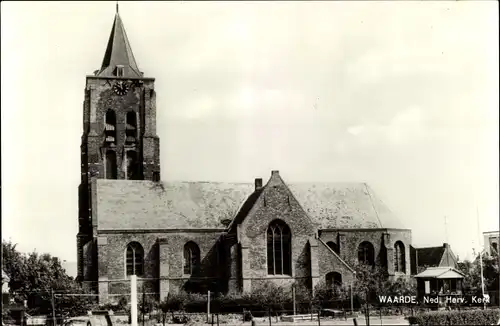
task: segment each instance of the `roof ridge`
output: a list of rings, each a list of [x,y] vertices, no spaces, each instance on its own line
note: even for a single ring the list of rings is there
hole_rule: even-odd
[[[376,216],[378,222],[381,228],[383,227],[383,226],[380,219],[378,212],[373,202],[373,199],[370,192],[367,184],[365,183],[363,183],[365,187],[365,189],[369,197],[370,201],[371,204]]]

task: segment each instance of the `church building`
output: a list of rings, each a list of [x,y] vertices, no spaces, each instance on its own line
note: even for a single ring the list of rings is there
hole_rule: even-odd
[[[250,291],[264,282],[270,281],[287,286],[300,282],[311,290],[321,281],[331,284],[350,284],[354,278],[353,266],[359,262],[384,265],[391,277],[410,276],[410,258],[411,230],[406,230],[366,183],[291,183],[277,170],[246,183],[198,182],[162,182],[160,172],[160,140],[157,134],[155,79],[144,75],[139,69],[121,19],[117,10],[101,68],[86,78],[81,149],[81,183],[79,187],[79,231],[77,235],[78,279],[98,292],[103,303],[116,294],[130,293],[129,275],[137,275],[139,289],[160,294],[158,299],[164,299],[168,292],[189,291]]]

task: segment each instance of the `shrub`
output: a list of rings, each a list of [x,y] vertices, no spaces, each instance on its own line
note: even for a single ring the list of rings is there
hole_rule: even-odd
[[[409,322],[413,325],[416,324],[420,326],[431,325],[492,325],[496,324],[500,315],[500,310],[496,309],[490,310],[467,310],[459,311],[455,310],[451,311],[437,311],[422,313],[415,316],[408,317]]]

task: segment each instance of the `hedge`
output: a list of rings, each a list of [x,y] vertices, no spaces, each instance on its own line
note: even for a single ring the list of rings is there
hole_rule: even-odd
[[[435,311],[422,313],[415,316],[407,317],[411,325],[417,325],[421,326],[432,325],[496,325],[500,316],[500,309],[491,309],[489,310],[464,310],[460,311],[456,310],[448,311]]]

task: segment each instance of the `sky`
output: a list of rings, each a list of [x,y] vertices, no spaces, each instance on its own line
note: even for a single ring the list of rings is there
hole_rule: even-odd
[[[256,177],[268,178],[277,169],[286,182],[366,182],[411,231],[414,246],[439,246],[448,241],[461,259],[470,257],[473,248],[481,247],[480,232],[499,229],[498,5],[496,1],[281,2],[123,2],[118,6],[139,68],[149,77],[156,77],[158,133],[160,137],[162,180],[253,182]],[[76,261],[77,210],[85,76],[100,68],[115,13],[115,2],[1,2],[2,239],[15,241],[21,251],[48,252],[68,261]]]

